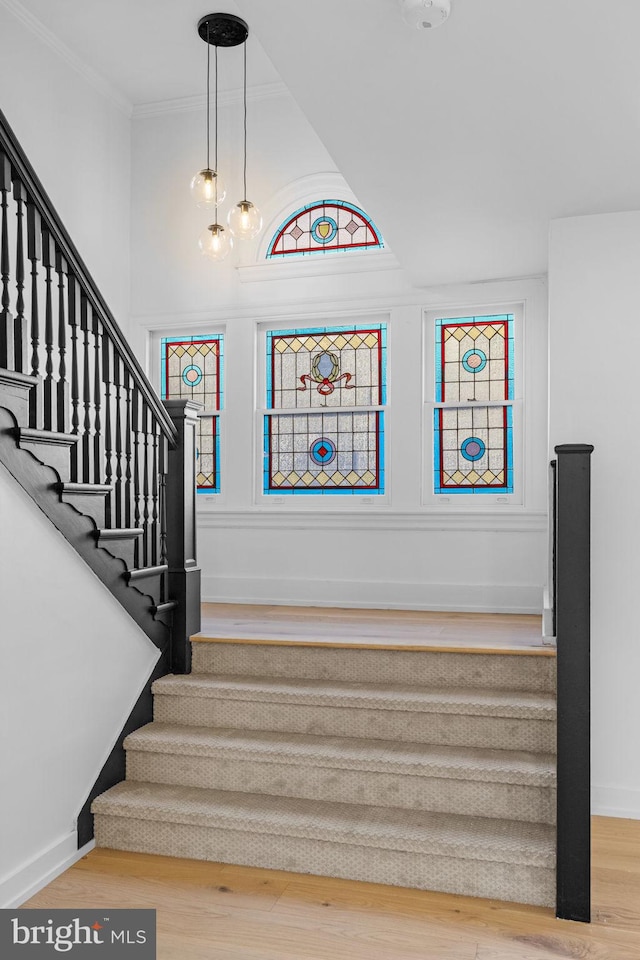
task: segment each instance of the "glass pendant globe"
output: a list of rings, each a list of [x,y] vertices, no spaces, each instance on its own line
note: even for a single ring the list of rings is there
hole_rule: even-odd
[[[262,217],[257,207],[247,200],[243,200],[233,207],[228,214],[228,222],[229,228],[234,237],[241,239],[251,239],[257,236],[262,228]]]
[[[218,172],[208,168],[204,168],[197,173],[192,179],[190,188],[192,196],[198,206],[201,207],[213,206],[223,201],[226,195],[226,188]]]
[[[212,261],[217,262],[224,260],[228,254],[233,244],[232,239],[227,231],[220,225],[216,223],[208,226],[201,235],[199,241],[199,246],[202,254]]]

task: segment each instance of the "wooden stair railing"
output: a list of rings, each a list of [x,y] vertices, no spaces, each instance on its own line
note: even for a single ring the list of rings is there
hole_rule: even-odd
[[[564,444],[555,447],[556,459],[554,467],[555,487],[553,518],[553,611],[557,644],[557,871],[556,914],[559,918],[589,922],[591,910],[590,711],[590,457],[594,447],[587,444]]]
[[[195,441],[198,404],[188,400],[163,404],[148,380],[4,116],[0,110],[0,458],[162,652],[151,681],[166,672],[190,671],[190,635],[200,630],[200,576],[195,549]],[[88,805],[94,795],[125,775],[121,737],[80,817],[79,836],[84,843],[92,835]],[[124,727],[123,735],[151,718],[150,681]]]

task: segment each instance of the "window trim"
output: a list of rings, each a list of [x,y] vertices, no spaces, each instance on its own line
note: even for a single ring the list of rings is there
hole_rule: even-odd
[[[422,458],[422,506],[439,511],[486,512],[525,505],[524,477],[525,435],[525,382],[524,378],[525,336],[525,301],[451,305],[441,309],[427,308],[423,309],[423,387],[422,432],[423,453]],[[460,320],[470,317],[488,317],[512,313],[514,325],[514,395],[512,400],[479,402],[479,406],[508,406],[512,408],[513,424],[513,493],[485,493],[467,492],[435,493],[434,486],[435,452],[434,410],[442,407],[469,406],[469,402],[440,402],[435,400],[436,392],[435,321],[440,320]]]
[[[198,508],[206,502],[220,504],[225,504],[225,482],[227,471],[226,455],[227,445],[226,410],[226,325],[217,323],[195,324],[185,328],[172,327],[153,331],[150,336],[149,347],[152,356],[160,360],[151,363],[152,380],[159,396],[163,399],[163,384],[164,380],[163,365],[163,349],[164,341],[205,340],[211,337],[220,337],[222,341],[222,355],[220,369],[221,391],[221,404],[215,412],[205,415],[216,420],[217,468],[219,487],[218,491],[196,488],[196,504]]]
[[[348,315],[316,317],[304,316],[278,321],[264,321],[256,323],[256,370],[255,385],[256,393],[254,423],[254,451],[255,455],[254,472],[254,505],[271,510],[275,507],[286,511],[327,512],[347,512],[367,507],[373,509],[390,506],[391,462],[389,435],[391,416],[389,397],[390,346],[392,324],[387,313],[379,314],[367,311],[356,315]],[[356,413],[374,410],[383,413],[383,433],[381,455],[384,474],[384,493],[361,491],[338,493],[264,493],[264,416],[295,413],[287,408],[267,408],[265,404],[267,395],[267,336],[268,332],[300,329],[329,328],[341,329],[384,324],[386,328],[386,384],[384,404],[358,407],[331,407],[331,412]],[[306,414],[323,408],[298,409],[299,414]]]

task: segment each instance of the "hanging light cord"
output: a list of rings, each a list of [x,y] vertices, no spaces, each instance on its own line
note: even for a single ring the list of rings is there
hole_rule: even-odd
[[[206,100],[206,110],[207,114],[206,125],[207,153],[207,169],[210,169],[210,38],[210,26],[207,22],[207,80],[206,89],[207,93]]]
[[[218,219],[218,178],[217,174],[218,170],[218,47],[216,43],[214,56],[215,72],[215,107],[214,130],[214,147],[215,169],[215,220],[217,225]]]
[[[244,95],[244,165],[243,169],[244,189],[243,199],[246,201],[247,197],[247,115],[247,58],[246,39],[243,46],[244,48],[244,81],[243,85]]]
[[[216,44],[214,57],[215,67],[215,121],[214,119],[215,127],[214,139],[215,159],[215,168],[216,174],[218,169],[218,48]]]

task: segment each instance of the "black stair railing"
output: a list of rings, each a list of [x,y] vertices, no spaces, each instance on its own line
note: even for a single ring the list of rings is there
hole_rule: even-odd
[[[171,554],[169,539],[183,523],[196,523],[190,503],[180,517],[175,517],[180,505],[164,503],[170,464],[169,449],[183,448],[173,417],[181,415],[173,408],[170,415],[148,380],[6,120],[0,110],[0,369],[38,378],[29,398],[29,428],[78,437],[71,449],[71,483],[106,485],[106,529],[142,529],[136,539],[134,567],[140,570],[164,565]],[[179,571],[169,569],[169,577],[163,579],[159,608],[187,599],[172,589],[171,576],[176,574],[176,591],[180,594]],[[166,530],[167,515],[171,517],[173,530]],[[194,446],[187,444],[185,451],[191,457]],[[194,615],[185,618],[193,627]]]
[[[554,463],[555,493],[553,500],[553,600],[557,658],[557,874],[556,913],[559,918],[589,922],[591,911],[591,817],[590,794],[590,459],[593,447],[587,444],[564,444],[555,447],[556,459]]]

